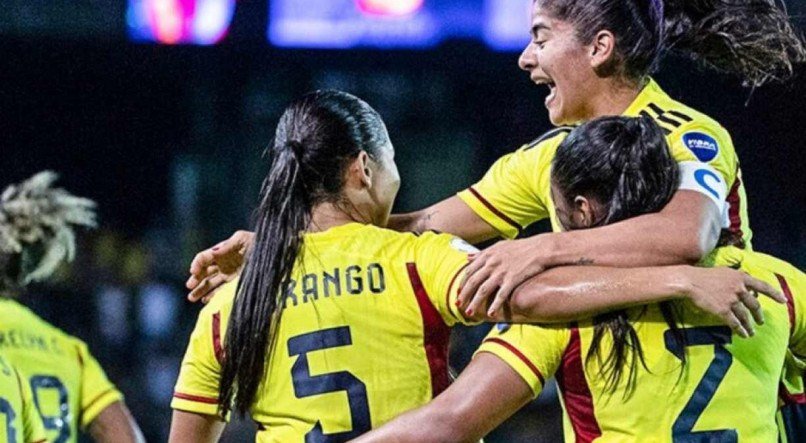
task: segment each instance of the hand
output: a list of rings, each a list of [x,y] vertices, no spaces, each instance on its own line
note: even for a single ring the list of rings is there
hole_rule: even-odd
[[[228,239],[211,248],[198,253],[192,261],[190,269],[191,276],[186,283],[186,287],[191,291],[188,295],[188,301],[195,302],[201,300],[205,304],[212,298],[217,288],[239,276],[243,268],[246,254],[254,243],[254,233],[247,231],[237,231]]]
[[[689,284],[685,292],[688,297],[696,307],[706,312],[719,317],[737,334],[742,337],[747,338],[754,335],[753,323],[750,319],[750,314],[758,325],[764,324],[764,318],[761,306],[757,298],[759,293],[765,294],[779,303],[786,304],[786,299],[782,293],[767,283],[750,276],[743,272],[724,267],[712,268],[684,267]]]
[[[527,280],[549,268],[546,258],[549,254],[546,245],[547,234],[529,238],[517,240],[502,241],[470,257],[471,262],[466,271],[456,305],[470,318],[484,317],[480,310],[487,304],[489,298],[494,295],[494,299],[489,307],[487,315],[492,318],[501,306],[508,300],[515,289]]]

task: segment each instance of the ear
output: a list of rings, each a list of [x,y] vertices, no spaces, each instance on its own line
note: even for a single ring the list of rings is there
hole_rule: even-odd
[[[615,54],[615,46],[616,42],[615,37],[611,31],[607,30],[600,30],[594,37],[591,44],[590,61],[592,69],[598,69],[612,60]]]
[[[579,195],[574,198],[574,210],[572,215],[573,221],[577,226],[584,228],[590,227],[594,222],[594,216],[592,204],[586,197]]]
[[[354,176],[358,178],[360,182],[364,187],[371,188],[373,177],[372,170],[369,166],[370,159],[368,155],[365,151],[361,151],[352,165],[351,170],[355,168]]]

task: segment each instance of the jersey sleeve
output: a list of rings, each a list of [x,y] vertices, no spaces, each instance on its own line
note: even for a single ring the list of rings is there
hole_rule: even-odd
[[[484,352],[490,353],[501,359],[515,371],[531,388],[535,397],[541,392],[546,380],[555,374],[561,363],[564,352],[570,340],[570,331],[564,326],[512,325],[504,323],[499,323],[493,328],[477,350],[476,354]]]
[[[224,345],[223,338],[227,320],[237,287],[237,282],[231,282],[224,286],[208,305],[201,310],[195,327],[191,335],[185,355],[182,362],[171,405],[173,409],[206,415],[219,416],[218,396]]]
[[[738,171],[738,160],[732,140],[727,130],[714,121],[695,120],[680,127],[669,135],[668,139],[672,155],[678,163],[687,162],[698,162],[708,165],[718,172],[729,190],[736,180]],[[700,191],[707,195],[706,191]]]
[[[479,182],[457,195],[481,218],[496,229],[505,238],[515,238],[524,228],[537,221],[549,217],[550,197],[549,185],[551,162],[558,146],[569,131],[556,130],[549,133],[537,141],[499,159],[493,165]]]
[[[460,285],[469,262],[468,255],[479,250],[463,240],[450,235],[426,232],[417,239],[417,245],[415,257],[415,265],[424,290],[432,304],[437,310],[447,325],[451,326],[458,323],[471,325],[471,321],[465,318],[456,306]]]
[[[786,274],[782,273],[777,276],[781,285],[783,291],[787,299],[792,331],[790,342],[790,349],[796,358],[802,362],[806,362],[806,274],[792,266]]]
[[[122,395],[110,381],[99,363],[90,352],[86,344],[76,338],[78,355],[81,362],[81,400],[80,405],[81,409],[80,426],[85,430],[105,408],[114,403],[123,399]]]
[[[27,443],[43,443],[47,441],[46,437],[46,433],[43,422],[34,402],[33,394],[29,385],[18,372],[14,370],[20,387],[23,411],[22,412],[22,420],[24,439],[23,441]]]

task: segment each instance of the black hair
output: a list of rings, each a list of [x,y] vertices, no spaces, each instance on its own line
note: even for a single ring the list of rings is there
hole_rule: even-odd
[[[388,144],[388,136],[380,115],[361,99],[343,92],[330,90],[309,93],[289,105],[279,121],[274,141],[268,150],[272,161],[269,173],[262,185],[259,207],[256,211],[255,242],[248,257],[238,287],[226,336],[219,399],[221,412],[225,414],[232,408],[243,414],[252,406],[265,373],[275,330],[280,318],[280,297],[289,280],[293,267],[302,254],[303,244],[302,232],[308,228],[314,206],[324,202],[341,203],[346,167],[363,151],[377,161],[381,150]]]
[[[580,41],[590,42],[599,31],[607,29],[614,33],[616,39],[615,58],[603,68],[602,75],[617,74],[634,81],[640,81],[655,71],[662,56],[670,50],[702,62],[720,71],[738,75],[747,85],[758,86],[771,80],[784,81],[793,75],[793,64],[806,61],[806,51],[801,37],[794,29],[785,10],[777,6],[776,0],[538,0],[554,17],[574,23]]]
[[[594,200],[606,209],[606,214],[596,222],[597,226],[610,224],[647,213],[659,212],[671,199],[679,186],[679,170],[660,127],[649,117],[634,118],[618,116],[597,118],[574,129],[560,145],[553,160],[551,178],[558,195],[572,208],[575,197],[581,195]],[[605,378],[605,388],[615,391],[622,377],[624,368],[629,366],[627,396],[634,384],[638,360],[646,368],[642,348],[636,332],[630,322],[626,311],[620,310],[596,316],[594,320],[594,335],[586,359],[587,363],[595,356],[600,364],[600,375]],[[661,310],[675,337],[678,338],[674,309],[670,303],[661,303]],[[613,347],[609,355],[601,357],[601,342],[607,330],[612,335]]]

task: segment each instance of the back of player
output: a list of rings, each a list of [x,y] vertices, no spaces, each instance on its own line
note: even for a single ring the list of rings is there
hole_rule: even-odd
[[[369,225],[350,223],[321,232],[305,234],[304,260],[295,267],[289,289],[284,294],[281,314],[269,360],[268,373],[261,386],[250,416],[260,424],[258,441],[284,442],[305,441],[347,441],[406,411],[424,404],[448,386],[447,350],[449,327],[461,318],[454,305],[458,276],[468,263],[467,254],[472,247],[450,236],[428,233],[418,236],[394,232]],[[235,292],[233,282],[203,310],[184,360],[172,407],[176,409],[210,415],[216,414],[222,343]]]
[[[538,394],[546,377],[556,375],[564,408],[566,441],[647,441],[670,442],[699,441],[777,441],[778,435],[775,419],[780,375],[787,349],[802,355],[806,350],[806,275],[785,262],[757,253],[730,247],[718,250],[714,264],[720,266],[740,266],[742,270],[781,289],[790,301],[787,307],[760,297],[766,320],[753,338],[743,339],[732,336],[729,327],[719,326],[687,302],[667,306],[676,312],[677,328],[672,328],[666,323],[660,304],[627,311],[643,353],[643,362],[637,358],[631,373],[629,353],[618,383],[611,384],[612,367],[604,370],[613,347],[612,335],[606,328],[597,350],[591,351],[597,326],[593,321],[556,328],[529,326],[500,327],[494,330],[480,348],[480,352],[491,352],[508,362]],[[597,322],[602,324],[607,318],[600,317]]]
[[[46,442],[41,420],[35,409],[34,401],[28,388],[18,371],[0,354],[0,441],[8,443],[41,443]]]
[[[78,441],[79,429],[84,429],[108,406],[122,399],[122,395],[107,378],[103,370],[82,341],[65,333],[44,321],[26,307],[11,299],[0,297],[0,350],[21,372],[33,394],[36,407],[44,423],[47,437],[51,441],[62,443]]]

